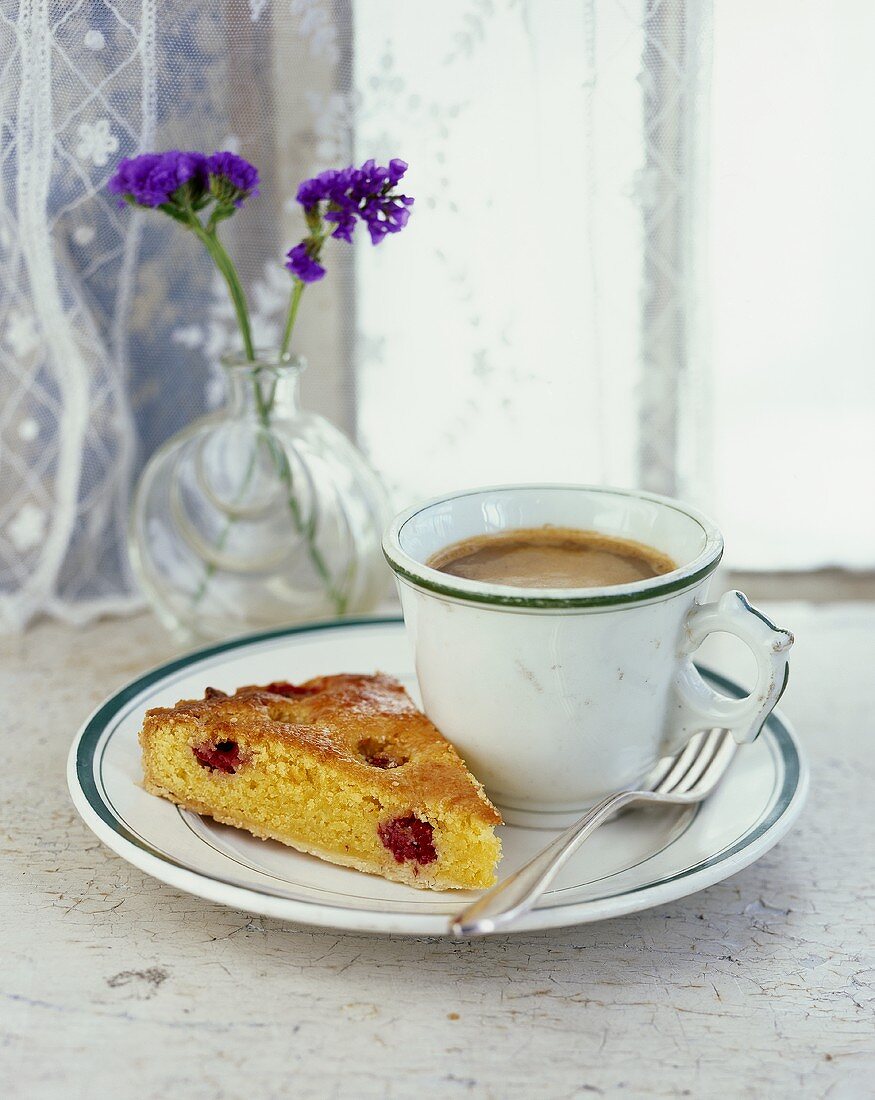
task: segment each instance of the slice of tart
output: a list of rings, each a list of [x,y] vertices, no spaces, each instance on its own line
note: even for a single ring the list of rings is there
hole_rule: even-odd
[[[191,810],[330,861],[423,888],[480,888],[493,884],[501,844],[493,829],[502,819],[451,744],[413,704],[400,683],[385,675],[343,675],[320,677],[297,686],[285,682],[239,688],[232,696],[208,687],[204,698],[148,711],[140,733],[146,789]]]

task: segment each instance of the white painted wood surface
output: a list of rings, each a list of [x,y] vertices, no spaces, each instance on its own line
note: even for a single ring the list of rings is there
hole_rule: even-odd
[[[382,938],[306,929],[235,912],[172,890],[150,879],[102,847],[73,812],[64,783],[65,756],[73,734],[91,708],[121,683],[171,655],[167,638],[149,616],[76,629],[46,623],[1,646],[2,706],[0,945],[0,1094],[12,1098],[89,1098],[525,1097],[645,1096],[858,1098],[875,1096],[873,1005],[875,906],[875,749],[872,702],[875,606],[781,604],[769,609],[799,636],[784,710],[799,729],[812,761],[811,799],[795,831],[755,866],[695,897],[607,923],[470,943]],[[733,648],[720,656],[711,643],[710,664],[725,658],[735,675],[745,664]]]

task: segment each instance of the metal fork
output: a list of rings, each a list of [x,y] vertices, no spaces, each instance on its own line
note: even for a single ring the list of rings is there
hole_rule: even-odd
[[[716,729],[695,735],[677,756],[663,759],[648,777],[645,789],[620,791],[602,800],[528,862],[463,909],[450,923],[450,932],[456,937],[472,937],[489,933],[511,924],[531,909],[549,886],[560,869],[595,830],[627,805],[636,801],[689,806],[700,803],[714,790],[728,767],[737,746],[730,733],[723,729]]]

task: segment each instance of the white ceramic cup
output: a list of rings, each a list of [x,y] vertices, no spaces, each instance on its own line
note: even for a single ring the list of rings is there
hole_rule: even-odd
[[[510,823],[549,827],[565,825],[605,795],[640,782],[660,757],[678,752],[696,731],[727,727],[739,743],[755,739],[786,685],[791,634],[776,627],[739,592],[728,592],[716,603],[703,603],[709,581],[722,556],[723,540],[715,525],[695,509],[674,500],[642,492],[573,485],[519,485],[461,491],[407,510],[394,519],[384,537],[383,550],[396,577],[426,713],[459,750]],[[547,524],[591,530],[644,543],[669,555],[679,566],[671,573],[629,584],[583,589],[516,588],[450,576],[424,564],[436,551],[467,537]],[[757,662],[758,682],[747,699],[730,699],[705,684],[690,656],[714,630],[734,634],[748,645]]]

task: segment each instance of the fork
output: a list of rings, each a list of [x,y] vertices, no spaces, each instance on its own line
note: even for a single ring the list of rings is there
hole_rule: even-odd
[[[649,776],[646,789],[620,791],[605,798],[525,864],[467,906],[449,922],[453,936],[464,938],[487,934],[511,924],[530,911],[554,879],[560,869],[594,831],[630,803],[637,802],[690,806],[700,803],[714,790],[724,775],[737,746],[728,729],[715,729],[694,736],[677,756],[663,759]]]

